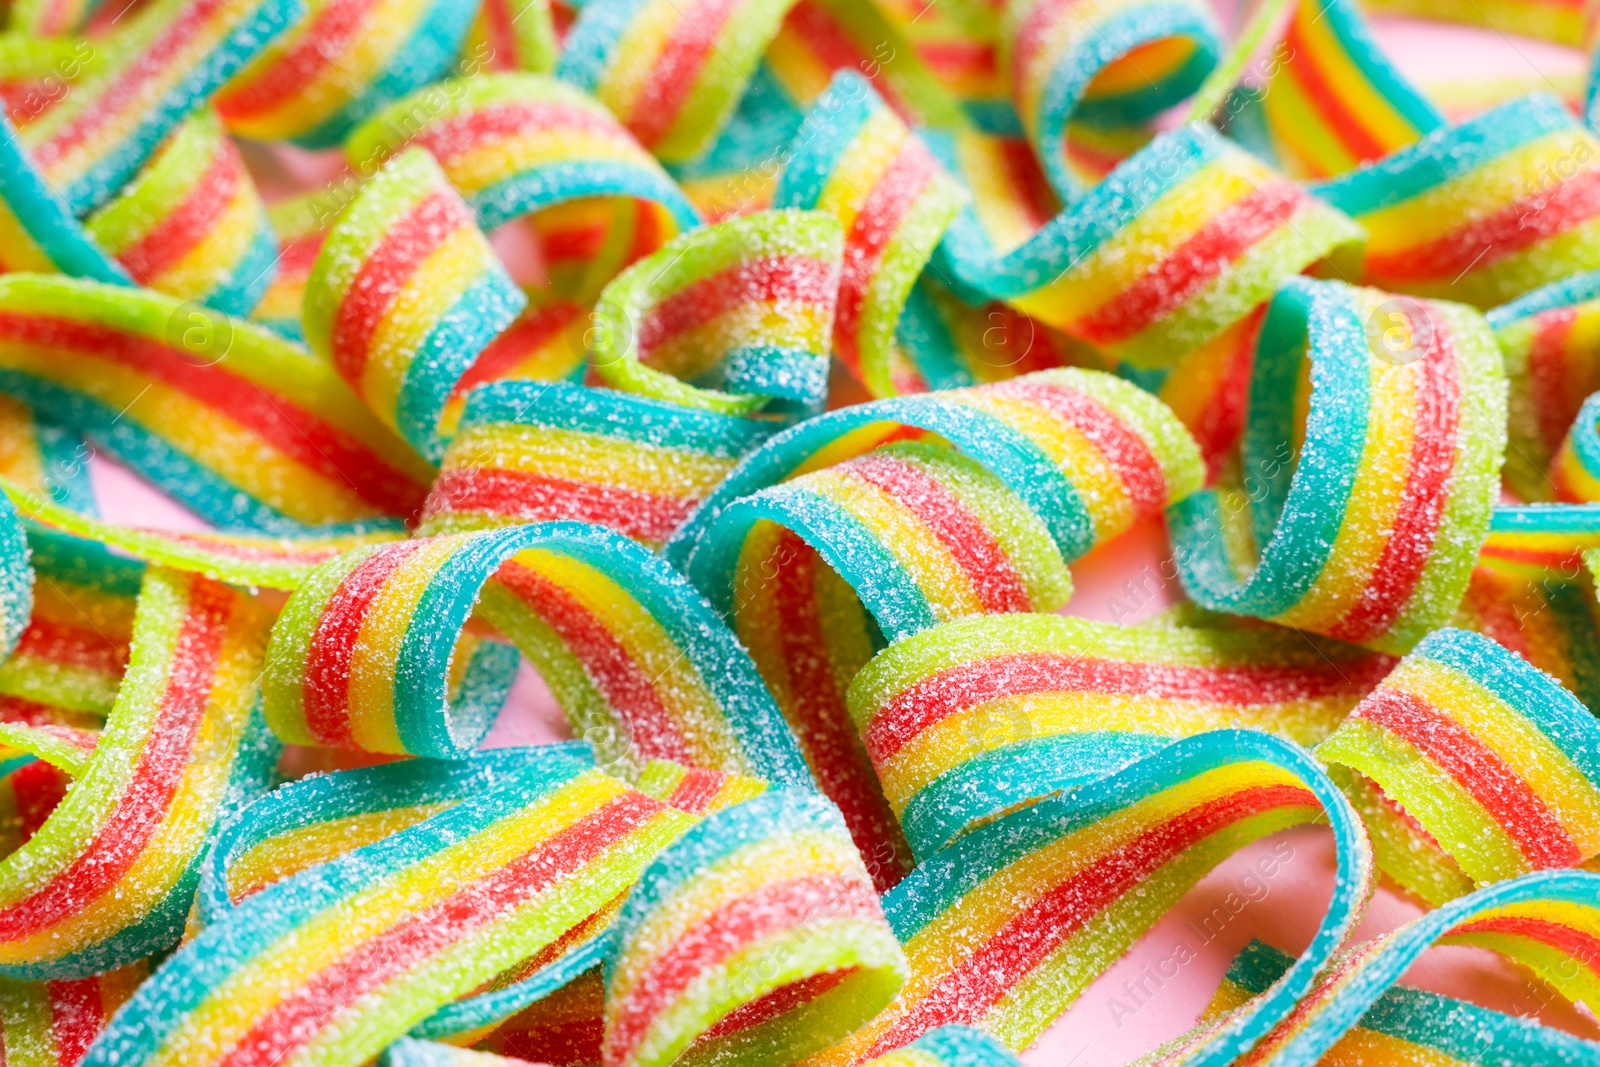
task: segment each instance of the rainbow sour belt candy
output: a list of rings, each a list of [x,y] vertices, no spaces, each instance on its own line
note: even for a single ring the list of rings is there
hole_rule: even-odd
[[[655,760],[646,765],[639,775],[637,786],[641,791],[685,811],[708,815],[744,802],[766,791],[768,784],[758,779],[700,768],[692,768],[667,760]]]
[[[271,282],[279,249],[259,196],[231,139],[227,137],[213,111],[207,110],[179,127],[146,167],[112,200],[85,220],[85,228],[137,283],[188,300],[197,300],[226,313],[242,316],[251,312]]]
[[[1505,436],[1505,383],[1498,350],[1481,316],[1462,306],[1421,302],[1331,283],[1296,280],[1285,285],[1268,310],[1257,344],[1243,454],[1247,514],[1224,514],[1239,501],[1208,490],[1179,503],[1167,515],[1184,585],[1194,599],[1211,610],[1247,614],[1391,652],[1403,652],[1452,615],[1467,585],[1479,546],[1487,533]],[[1257,560],[1234,558],[1226,524],[1249,521]],[[1309,404],[1303,427],[1296,421],[1299,404]]]
[[[438,424],[452,390],[480,352],[526,306],[526,297],[511,281],[460,197],[426,151],[411,149],[394,158],[361,189],[328,234],[306,283],[302,327],[310,348],[324,356],[376,414],[422,454],[436,461],[443,451]]]
[[[894,350],[895,331],[910,291],[963,201],[963,191],[918,139],[859,74],[841,72],[819,99],[796,139],[796,147],[774,193],[774,206],[822,210],[837,216],[845,228],[845,259],[833,332],[833,349],[841,361],[876,397],[917,390]]]
[[[591,367],[611,387],[690,407],[737,415],[751,414],[769,405],[804,415],[819,412],[827,395],[829,347],[844,250],[840,225],[821,212],[782,211],[755,214],[694,230],[630,267],[603,291],[594,315]]]
[[[996,233],[982,196],[957,218],[934,260],[970,302],[998,299],[1121,360],[1141,366],[1169,366],[1247,317],[1297,274],[1359,245],[1365,236],[1359,225],[1204,126],[1191,126],[1159,136],[1036,232]]]
[[[739,460],[771,434],[770,423],[689,408],[602,389],[586,389],[566,384],[505,381],[478,388],[471,393],[424,510],[420,534],[442,533],[509,523],[567,519],[596,523],[655,547],[665,542]]]
[[[1310,945],[1281,982],[1208,1039],[1206,1053],[1227,1064],[1290,1013],[1357,920],[1372,885],[1371,855],[1360,821],[1343,796],[1299,747],[1251,731],[1218,731],[1181,740],[1108,778],[980,827],[922,863],[883,899],[885,912],[906,953],[911,973],[894,1003],[846,1041],[811,1061],[819,1067],[850,1064],[885,1053],[944,1024],[976,1025],[1015,1051],[1028,1045],[1096,976],[1213,866],[1242,845],[1290,826],[1327,819],[1335,838],[1336,878],[1332,900]]]
[[[1369,234],[1361,270],[1365,281],[1384,288],[1425,296],[1461,300],[1484,308],[1510,300],[1571,274],[1600,267],[1596,234],[1600,234],[1600,141],[1555,98],[1541,93],[1515,100],[1457,126],[1441,129],[1389,158],[1316,187],[1317,194],[1361,224]]]
[[[1552,461],[1549,476],[1556,500],[1573,503],[1600,503],[1600,393],[1595,393],[1584,402]]]
[[[618,952],[606,965],[604,1064],[608,1067],[663,1067],[677,1061],[750,1064],[792,1063],[845,1037],[889,1002],[904,981],[904,956],[885,919],[871,880],[838,812],[823,798],[811,792],[781,791],[762,796],[711,816],[658,856],[621,909]]]
[[[999,29],[999,63],[1007,75],[1014,104],[1047,175],[1063,197],[1078,192],[1079,181],[1070,171],[1065,139],[1068,122],[1074,117],[1098,129],[1141,126],[1155,115],[1190,96],[1214,67],[1221,45],[1212,8],[1202,3],[1148,3],[1143,0],[1124,0],[1087,4],[1048,0],[1027,0],[1007,5]]]
[[[1389,988],[1345,1035],[1316,1062],[1326,1067],[1407,1067],[1417,1063],[1437,1064],[1441,1067],[1534,1067],[1538,1065],[1576,1065],[1591,1062],[1596,1053],[1589,1043],[1524,1017],[1513,1016],[1398,984]],[[1293,962],[1292,958],[1261,941],[1253,941],[1233,960],[1207,1012],[1208,1019],[1235,1009],[1266,990]]]
[[[1128,383],[1103,374],[1066,368],[990,385],[853,406],[802,423],[772,439],[743,460],[666,549],[718,609],[734,616],[735,626],[804,746],[816,778],[840,807],[863,849],[890,870],[904,847],[845,709],[845,686],[874,653],[868,612],[888,640],[966,614],[1053,609],[1071,592],[1065,562],[1200,487],[1204,471],[1193,441],[1159,401]],[[937,433],[955,449],[914,440]]]
[[[700,218],[658,163],[599,102],[571,85],[546,76],[522,73],[481,75],[470,79],[444,82],[379,113],[349,136],[344,151],[354,166],[370,168],[409,144],[427,148],[476,212],[481,225],[489,231],[513,219],[586,198],[630,198],[651,205],[629,242],[621,231],[608,234],[601,243],[610,273],[592,280],[596,289],[630,261],[650,252],[679,231],[695,227]],[[547,244],[546,254],[559,261],[562,251]]]
[[[1393,665],[1392,658],[1330,643],[1311,644],[1305,636],[1284,630],[1125,627],[1051,615],[1008,614],[967,619],[926,630],[893,644],[857,674],[848,694],[851,713],[888,799],[918,856],[927,857],[964,831],[1026,802],[1094,780],[1167,744],[1173,738],[1225,727],[1258,729],[1307,745],[1323,739]]]
[[[1510,390],[1509,438],[1504,475],[1509,486],[1527,502],[1550,500],[1556,491],[1548,475],[1553,457],[1569,431],[1585,398],[1600,389],[1600,271],[1574,275],[1486,313],[1504,354]]]
[[[1317,757],[1355,772],[1339,774],[1366,815],[1379,864],[1390,876],[1435,903],[1470,889],[1543,868],[1572,867],[1600,852],[1600,730],[1590,712],[1557,682],[1493,641],[1465,631],[1443,628],[1426,637],[1317,751]]]
[[[1600,876],[1586,872],[1546,871],[1499,883],[1442,906],[1394,932],[1361,944],[1337,959],[1297,1008],[1238,1063],[1253,1065],[1295,1065],[1331,1062],[1320,1058],[1358,1025],[1424,950],[1434,944],[1472,946],[1490,949],[1511,959],[1566,998],[1591,1008],[1600,1000],[1600,976],[1596,970],[1595,946],[1600,943]],[[1168,1062],[1177,1062],[1217,1031],[1235,1028],[1237,1013],[1230,1012],[1168,1052]],[[1562,1064],[1561,1052],[1578,1052],[1571,1062],[1589,1064],[1600,1054],[1593,1044],[1555,1037],[1551,1056],[1533,1062]],[[1498,1065],[1516,1062],[1508,1057],[1523,1043],[1515,1041],[1490,1061]],[[1400,1063],[1454,1063],[1454,1059],[1405,1057]],[[1489,1035],[1480,1031],[1458,1031],[1463,1039]],[[1374,1064],[1385,1062],[1367,1057],[1359,1062]],[[1492,1014],[1477,1008],[1479,1018]]]
[[[0,1043],[6,1049],[7,1062],[22,1067],[69,1067],[76,1064],[109,1019],[148,975],[148,969],[143,963],[79,979],[36,982],[0,978]]]
[[[243,136],[266,140],[291,140],[312,148],[335,147],[351,128],[388,103],[440,77],[452,68],[475,12],[469,0],[308,0],[288,32],[229,82],[216,97],[217,108],[230,129]]]
[[[554,523],[427,538],[355,550],[324,564],[294,594],[274,628],[264,689],[267,719],[286,741],[378,752],[453,757],[473,746],[491,724],[451,718],[443,682],[452,647],[483,589],[479,612],[536,664],[577,728],[609,736],[598,744],[607,760],[662,758],[761,777],[776,783],[810,784],[799,752],[748,658],[710,609],[670,567],[637,544],[607,530],[579,523]]]
[[[79,429],[202,516],[216,523],[284,533],[303,532],[306,526],[377,522],[388,525],[420,508],[431,471],[367,410],[325,362],[260,327],[152,292],[43,275],[0,275],[0,387],[54,421]]]
[[[98,747],[71,791],[29,841],[0,862],[0,971],[20,978],[76,978],[133,962],[176,942],[198,880],[198,860],[217,820],[261,790],[278,749],[253,711],[269,617],[249,596],[206,579],[152,567],[145,576],[134,624],[131,660]]]
[[[251,1064],[314,1062],[330,1067],[364,1064],[428,1015],[549,945],[633,884],[654,853],[682,833],[693,817],[644,796],[576,759],[532,758],[458,805],[363,848],[310,868],[253,894],[170,957],[89,1050],[82,1067]]]

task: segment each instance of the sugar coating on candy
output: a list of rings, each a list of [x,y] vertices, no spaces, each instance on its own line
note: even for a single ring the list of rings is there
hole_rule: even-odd
[[[1048,615],[982,615],[924,631],[894,644],[855,675],[848,696],[850,711],[890,803],[920,856],[930,855],[957,834],[1031,801],[1099,778],[1164,746],[1173,738],[1220,728],[1256,729],[1307,745],[1325,738],[1395,663],[1388,656],[1309,640],[1291,631],[1124,627]]]
[[[826,396],[828,339],[833,327],[844,251],[841,227],[821,212],[782,211],[760,213],[707,226],[680,237],[628,269],[604,289],[595,312],[591,364],[599,378],[613,388],[725,414],[752,414],[779,401],[805,415],[819,410]]]
[[[873,1015],[895,994],[905,974],[900,947],[885,921],[869,877],[836,809],[811,792],[776,791],[716,813],[661,855],[622,909],[618,950],[605,969],[605,1065],[665,1065],[683,1056],[747,1055],[768,1062],[795,1062],[843,1037]]]
[[[1600,849],[1600,735],[1589,712],[1554,679],[1489,639],[1460,630],[1440,629],[1423,640],[1317,751],[1321,759],[1344,765],[1372,780],[1394,804],[1405,810],[1472,880],[1485,885],[1541,868],[1576,866]]]

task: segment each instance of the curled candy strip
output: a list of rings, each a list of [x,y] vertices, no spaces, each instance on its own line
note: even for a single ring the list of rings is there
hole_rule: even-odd
[[[813,792],[778,790],[713,815],[659,855],[621,909],[617,954],[606,964],[604,1063],[609,1067],[664,1067],[684,1056],[736,1063],[793,1063],[848,1035],[890,1001],[904,979],[904,958],[880,906],[870,878],[836,808]]]
[[[911,290],[964,199],[963,191],[928,149],[862,77],[850,71],[837,75],[805,121],[774,194],[774,206],[824,211],[837,216],[845,230],[845,256],[832,337],[835,354],[875,397],[919,391],[914,372],[895,348],[895,332]]]
[[[1294,0],[1294,9],[1277,56],[1281,58],[1261,94],[1264,123],[1275,153],[1289,173],[1304,179],[1329,178],[1392,155],[1445,125],[1441,113],[1406,81],[1378,46],[1359,9],[1349,0]]]
[[[1585,401],[1552,461],[1550,472],[1557,500],[1572,503],[1600,503],[1600,393],[1595,393]]]
[[[690,161],[707,149],[733,113],[793,0],[736,0],[718,5],[708,23],[698,25],[691,11],[675,6],[671,0],[601,0],[584,4],[566,42],[556,71],[563,79],[593,94],[655,157],[669,164]],[[673,48],[674,62],[658,64],[652,61]],[[678,44],[692,40],[697,44],[686,48]]]
[[[1008,614],[972,618],[939,626],[900,640],[874,658],[851,682],[849,708],[888,799],[918,856],[930,856],[957,836],[1020,805],[1101,778],[1183,736],[1221,728],[1252,728],[1307,745],[1324,739],[1393,666],[1392,658],[1279,630],[1117,626],[1051,615]]]
[[[474,746],[491,723],[451,717],[443,682],[456,637],[484,591],[478,611],[538,667],[576,727],[605,734],[603,756],[638,762],[661,757],[791,784],[809,781],[798,749],[750,663],[732,636],[682,578],[644,548],[613,533],[579,523],[555,523],[425,538],[353,551],[324,564],[294,593],[274,628],[265,687],[265,713],[279,735],[294,742],[388,753],[453,757]]]
[[[380,419],[426,457],[437,461],[443,450],[438,424],[455,385],[494,336],[511,323],[526,304],[526,296],[512,282],[464,203],[427,152],[412,148],[393,159],[361,189],[329,233],[306,282],[302,327],[311,349],[324,356]]]
[[[802,423],[772,439],[741,462],[666,549],[719,611],[729,614],[806,751],[816,779],[841,808],[886,887],[906,849],[846,711],[845,687],[874,652],[872,628],[891,639],[971,613],[1049,610],[1064,602],[1071,588],[1066,562],[1200,487],[1204,469],[1191,439],[1161,403],[1136,387],[1104,374],[1069,369],[1044,372],[996,384],[854,406]],[[912,439],[938,434],[954,448]]]
[[[1046,0],[1007,4],[998,32],[998,62],[1009,84],[1012,100],[1047,175],[1060,195],[1071,196],[1079,190],[1079,179],[1071,172],[1065,140],[1068,124],[1073,118],[1097,129],[1140,128],[1160,112],[1190,97],[1214,67],[1221,45],[1213,11],[1204,4],[1123,0],[1088,4]]]
[[[339,381],[331,366],[265,330],[152,292],[37,275],[0,276],[0,388],[26,400],[40,415],[79,429],[203,517],[220,524],[288,534],[319,526],[374,523],[391,526],[420,508],[432,472]]]
[[[135,620],[130,663],[98,746],[78,782],[31,839],[0,862],[0,970],[13,977],[70,979],[129,964],[171,944],[182,929],[198,877],[199,860],[218,820],[263,789],[277,749],[253,711],[269,619],[252,598],[207,579],[153,568],[146,575]]]
[[[1481,564],[1476,568],[1453,624],[1489,637],[1553,677],[1591,710],[1600,707],[1600,603],[1587,570],[1575,559],[1558,570],[1548,571],[1533,578]]]
[[[91,513],[97,510],[86,464],[83,460],[87,447],[80,433],[55,424],[40,421],[29,405],[8,395],[0,394],[0,479],[62,505]]]
[[[329,0],[308,0],[284,35],[223,87],[215,102],[230,131],[259,140],[290,140],[311,148],[335,147],[353,127],[390,102],[444,75],[455,64],[476,9],[468,0],[406,0],[349,4]]]
[[[1042,322],[1137,366],[1166,367],[1247,317],[1294,276],[1332,256],[1344,254],[1364,239],[1360,226],[1206,127],[1191,126],[1159,136],[1044,226],[1020,242],[999,243],[976,212],[963,212],[947,235],[935,261],[968,300],[1002,300]]]
[[[827,396],[829,353],[844,250],[839,224],[820,212],[783,211],[759,213],[705,227],[684,235],[629,268],[605,288],[595,312],[591,364],[598,378],[614,388],[691,408],[744,416],[769,407],[806,414],[819,412]]]
[[[1167,515],[1184,585],[1195,601],[1212,610],[1245,614],[1399,654],[1449,619],[1466,588],[1477,552],[1487,533],[1504,441],[1505,386],[1499,353],[1481,316],[1458,305],[1386,302],[1385,294],[1328,283],[1297,281],[1287,284],[1271,304],[1257,342],[1243,456],[1246,502],[1207,490],[1180,503]],[[1247,506],[1256,560],[1235,559],[1224,505],[1237,511]],[[1399,354],[1369,340],[1369,332],[1387,309],[1410,325]],[[1295,409],[1302,401],[1310,404],[1302,429]]]
[[[944,1024],[976,1025],[1013,1050],[1024,1048],[1074,1000],[1108,961],[1116,958],[1213,866],[1241,845],[1282,829],[1326,819],[1334,833],[1337,872],[1332,901],[1308,949],[1272,990],[1207,1038],[1205,1053],[1228,1063],[1290,1014],[1356,921],[1372,885],[1371,855],[1359,819],[1335,786],[1300,748],[1251,731],[1218,731],[1181,740],[1114,775],[983,826],[923,862],[884,898],[885,914],[906,951],[910,974],[895,1003],[840,1045],[816,1058],[818,1065],[847,1064],[884,1054]]]
[[[1403,985],[1394,985],[1384,992],[1353,1027],[1316,1062],[1333,1067],[1352,1067],[1356,1064],[1390,1067],[1434,1061],[1477,1067],[1532,1067],[1536,1064],[1574,1065],[1590,1062],[1595,1053],[1588,1042],[1522,1017],[1513,1016]],[[1293,958],[1258,940],[1250,943],[1231,964],[1207,1012],[1208,1019],[1235,1009],[1268,989],[1293,962]]]
[[[24,1064],[75,1064],[112,1016],[148,976],[147,965],[140,963],[87,977],[45,982],[0,979],[0,1039],[7,1051],[8,1061]]]
[[[1565,506],[1518,506],[1502,505],[1494,509],[1488,536],[1480,552],[1480,562],[1497,570],[1537,581],[1553,571],[1566,580],[1576,577],[1584,550],[1600,546],[1600,507],[1589,505]]]
[[[767,791],[767,783],[760,779],[701,768],[693,768],[667,760],[655,760],[646,765],[640,774],[637,786],[641,791],[675,807],[696,814],[710,815],[739,804]]]
[[[1467,945],[1491,949],[1519,963],[1570,1000],[1592,1006],[1600,997],[1594,947],[1600,935],[1600,913],[1595,906],[1600,877],[1586,872],[1543,872],[1496,884],[1442,906],[1394,932],[1360,945],[1337,960],[1303,999],[1292,1020],[1284,1021],[1255,1047],[1246,1063],[1267,1065],[1314,1064],[1360,1023],[1365,1015],[1395,986],[1408,966],[1431,945]],[[1575,1062],[1592,1063],[1595,1053],[1592,1044],[1555,1040],[1556,1052],[1583,1049]],[[1536,1062],[1553,1063],[1562,1060],[1541,1058]],[[1491,1012],[1474,1012],[1479,1021]],[[1216,1025],[1228,1026],[1230,1015]]]
[[[263,205],[236,147],[223,130],[214,112],[207,110],[179,127],[139,174],[110,201],[85,220],[85,229],[139,284],[187,300],[197,300],[228,314],[245,315],[252,311],[271,283],[280,249]]]
[[[1016,1067],[1020,1063],[1009,1051],[982,1032],[965,1026],[948,1025],[929,1032],[903,1048],[886,1054],[870,1061],[867,1067]]]
[[[0,721],[94,727],[110,714],[128,662],[138,595],[145,568],[139,563],[113,554],[97,544],[57,535],[35,528],[28,532],[29,563],[36,577],[31,615],[10,656],[0,666]]]
[[[514,219],[588,197],[631,198],[653,205],[645,218],[655,235],[638,234],[630,258],[650,252],[677,232],[697,226],[699,215],[655,159],[597,100],[565,81],[530,73],[492,73],[435,85],[388,108],[351,133],[344,148],[352,164],[368,166],[400,151],[407,143],[427,149],[475,211],[481,225],[488,231]]]
[[[1350,783],[1364,810],[1389,809],[1369,822],[1380,865],[1401,883],[1435,902],[1465,878],[1482,886],[1543,868],[1573,867],[1600,852],[1600,733],[1590,712],[1557,682],[1496,642],[1465,631],[1441,628],[1421,642],[1317,751],[1318,757],[1367,779]]]
[[[767,423],[604,390],[569,385],[506,381],[473,390],[424,509],[420,533],[433,534],[511,523],[572,519],[598,524],[656,547],[666,541],[744,456],[771,435]]]
[[[1600,272],[1587,272],[1550,284],[1486,314],[1503,351],[1510,388],[1506,482],[1523,500],[1531,502],[1550,500],[1555,491],[1549,475],[1555,455],[1568,434],[1586,397],[1600,390]]]
[[[1317,194],[1361,224],[1368,234],[1361,270],[1366,282],[1386,289],[1487,307],[1509,301],[1574,273],[1600,268],[1600,257],[1593,250],[1600,227],[1600,141],[1550,95],[1532,93],[1458,125],[1441,129],[1385,159],[1316,187]]]
[[[365,1063],[433,1012],[554,942],[633,884],[652,855],[683,832],[690,818],[575,760],[558,757],[532,760],[450,809],[363,848],[293,875],[251,896],[172,955],[110,1026],[83,1061],[84,1067],[222,1064],[243,1055],[249,1063],[264,1064],[300,1057],[342,1067]]]

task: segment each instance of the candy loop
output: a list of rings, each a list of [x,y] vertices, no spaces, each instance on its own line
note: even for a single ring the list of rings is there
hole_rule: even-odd
[[[584,198],[615,197],[647,201],[655,207],[649,218],[658,227],[654,242],[633,253],[651,252],[675,232],[697,227],[700,217],[657,162],[599,102],[576,87],[550,77],[526,73],[494,73],[441,82],[389,107],[352,132],[344,148],[353,165],[369,169],[411,144],[427,149],[473,208],[482,227],[488,231],[514,219]]]
[[[256,307],[274,277],[279,250],[262,202],[238,152],[211,110],[181,124],[143,169],[116,196],[84,221],[87,232],[141,285],[187,300],[196,300],[229,315],[247,315]]]
[[[920,864],[884,900],[885,914],[906,951],[910,974],[896,1002],[846,1041],[814,1060],[820,1067],[859,1062],[892,1050],[938,1027],[953,1023],[977,1026],[1014,1051],[1026,1047],[1112,961],[1213,866],[1241,846],[1282,829],[1326,819],[1334,835],[1337,868],[1332,900],[1307,950],[1278,984],[1204,1040],[1202,1062],[1229,1063],[1290,1014],[1358,919],[1372,885],[1371,854],[1360,820],[1339,791],[1301,748],[1253,731],[1221,731],[1185,738],[1111,776],[980,827]]]
[[[1257,345],[1243,458],[1244,489],[1256,561],[1232,559],[1224,506],[1236,503],[1213,490],[1194,495],[1169,511],[1168,518],[1184,586],[1196,601],[1210,609],[1259,617],[1390,652],[1403,652],[1451,616],[1465,589],[1478,551],[1487,534],[1504,443],[1505,385],[1498,351],[1481,316],[1462,306],[1394,300],[1379,292],[1299,280],[1286,285],[1267,312]],[[1302,427],[1296,409],[1300,404],[1310,405]]]
[[[1432,944],[1486,947],[1518,962],[1569,999],[1591,1006],[1600,998],[1591,945],[1600,934],[1600,913],[1594,904],[1600,895],[1600,876],[1585,872],[1545,871],[1490,886],[1427,913],[1397,931],[1361,945],[1338,962],[1303,999],[1292,1024],[1282,1023],[1256,1046],[1252,1054],[1259,1063],[1312,1064],[1362,1021],[1363,1015],[1397,984],[1406,969]],[[1598,1055],[1593,1044],[1584,1041],[1575,1063],[1593,1063]]]
[[[691,161],[708,149],[737,107],[768,46],[795,0],[732,0],[718,6],[710,24],[697,24],[692,14],[669,0],[593,0],[584,4],[567,40],[556,70],[561,78],[592,94],[631,131],[654,156],[667,164]],[[653,68],[652,62],[670,48],[674,59]]]
[[[614,388],[687,407],[731,415],[751,415],[763,409],[807,415],[819,412],[827,396],[829,347],[844,251],[839,223],[821,212],[784,211],[759,213],[692,231],[631,266],[606,287],[594,312],[590,364],[600,379]]]
[[[1600,267],[1594,235],[1600,232],[1600,141],[1551,95],[1537,93],[1512,101],[1458,125],[1439,129],[1391,156],[1316,187],[1316,194],[1363,226],[1369,235],[1360,272],[1365,282],[1395,291],[1466,302],[1485,308],[1514,299],[1574,273]]]
[[[984,216],[968,209],[959,216],[940,247],[934,265],[951,278],[958,293],[972,301],[1001,300],[1044,323],[1139,367],[1167,367],[1248,317],[1293,277],[1329,258],[1344,258],[1365,239],[1359,225],[1223,139],[1210,127],[1190,126],[1159,136],[1039,230],[992,235]]]
[[[0,971],[15,978],[73,978],[131,963],[176,942],[194,893],[199,862],[217,821],[264,788],[276,751],[254,713],[256,686],[270,618],[247,596],[204,578],[153,568],[145,576],[135,620],[130,663],[100,741],[77,783],[32,838],[0,862]]]
[[[1074,118],[1095,129],[1141,128],[1159,113],[1191,96],[1215,66],[1222,44],[1211,7],[1181,0],[1113,0],[1097,4],[1062,3],[1057,0],[1033,0],[1006,5],[1000,24],[998,62],[1006,77],[1012,100],[1040,160],[1058,194],[1069,199],[1081,191],[1081,183],[1069,166],[1066,139],[1067,126]]]
[[[889,802],[919,858],[930,856],[960,834],[1029,802],[1091,782],[1182,737],[1218,728],[1250,728],[1306,745],[1324,739],[1393,666],[1391,657],[1307,638],[1287,630],[1120,626],[1050,615],[1011,614],[975,617],[925,630],[890,645],[857,674],[848,691],[849,710]]]
[[[421,149],[409,149],[394,158],[360,190],[326,237],[306,284],[302,323],[308,345],[326,358],[374,412],[424,456],[436,461],[444,452],[439,423],[452,392],[479,354],[526,307],[526,296],[511,281],[467,207],[433,159]]]
[[[1600,503],[1600,392],[1585,400],[1551,463],[1550,479],[1554,483],[1556,500],[1571,503]]]
[[[1349,768],[1369,781],[1350,783],[1354,797],[1365,798],[1379,865],[1399,881],[1436,904],[1461,886],[1460,873],[1481,886],[1540,869],[1575,866],[1600,852],[1600,732],[1591,713],[1551,677],[1491,640],[1465,631],[1442,628],[1421,642],[1316,752],[1322,760]],[[1370,797],[1373,784],[1382,792],[1381,805]],[[1441,852],[1450,859],[1427,867]]]
[[[575,760],[558,756],[530,759],[452,808],[348,854],[304,870],[249,897],[171,956],[87,1053],[85,1067],[224,1064],[241,1047],[269,1062],[303,1058],[341,1067],[365,1063],[432,1013],[548,947],[635,883],[649,859],[682,833],[692,819]]]
[[[464,722],[450,714],[444,681],[456,635],[476,609],[538,667],[579,731],[592,731],[607,761],[668,758],[787,783],[808,783],[803,762],[778,712],[737,642],[681,577],[644,548],[618,535],[581,523],[553,523],[434,537],[355,550],[324,564],[294,593],[274,628],[264,686],[266,719],[289,742],[452,759],[473,747],[491,722]]]
[[[601,525],[655,547],[666,541],[744,456],[766,439],[775,428],[770,422],[736,417],[607,390],[506,380],[472,391],[427,501],[418,533],[426,535],[515,523],[574,519]]]
[[[661,1067],[674,1062],[793,1063],[848,1035],[890,1001],[904,980],[904,956],[885,919],[870,878],[836,808],[810,792],[778,791],[715,814],[660,854],[624,904],[618,920],[619,945],[605,969],[605,1034],[602,1062],[608,1067]]]
[[[1524,500],[1534,502],[1551,499],[1555,491],[1549,476],[1552,461],[1577,416],[1584,399],[1600,388],[1600,270],[1564,278],[1486,313],[1504,355],[1510,392],[1505,482]]]
[[[853,72],[841,72],[818,99],[795,140],[795,146],[773,195],[774,206],[825,211],[837,216],[845,229],[845,257],[833,330],[833,347],[838,357],[875,397],[920,391],[903,354],[895,351],[895,333],[913,286],[965,198],[962,190],[929,151],[863,78]]]
[[[350,130],[388,104],[458,68],[457,59],[477,9],[469,0],[440,0],[430,3],[344,5],[334,0],[307,0],[284,35],[223,87],[216,97],[216,106],[230,130],[242,136],[266,141],[289,140],[309,148],[335,148]]]
[[[337,532],[372,525],[395,527],[420,507],[432,471],[362,405],[326,362],[258,327],[157,293],[48,276],[13,274],[0,276],[0,390],[23,400],[43,417],[80,430],[197,513],[220,525],[291,534],[321,525]]]

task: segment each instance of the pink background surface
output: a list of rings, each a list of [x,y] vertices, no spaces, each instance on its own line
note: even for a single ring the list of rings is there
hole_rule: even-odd
[[[1189,1029],[1211,997],[1228,963],[1249,940],[1259,937],[1296,954],[1309,942],[1325,909],[1333,879],[1333,853],[1328,833],[1307,827],[1275,836],[1231,857],[1182,900],[1127,955],[1089,987],[1073,1007],[1022,1058],[1032,1067],[1118,1067]],[[1527,78],[1552,92],[1562,92],[1583,69],[1582,57],[1570,50],[1488,31],[1395,19],[1377,20],[1381,41],[1405,72],[1422,82]],[[1490,953],[1477,949],[1445,948],[1429,951],[1407,977],[1408,983],[1507,1011],[1536,1014],[1546,1023],[1600,1040],[1600,1024]],[[1077,588],[1066,614],[1131,623],[1163,609],[1174,592],[1162,587],[1160,564],[1168,551],[1164,530],[1151,522],[1072,566]],[[116,464],[100,458],[90,468],[96,491],[108,519],[176,529],[202,528],[200,521]],[[489,738],[492,745],[540,743],[567,735],[561,715],[540,680],[524,665],[508,708]],[[1356,936],[1365,938],[1393,929],[1422,913],[1419,905],[1384,887],[1375,897]],[[327,161],[310,158],[286,159],[283,175],[315,180]],[[1283,858],[1270,878],[1261,878],[1257,863],[1273,853]]]

